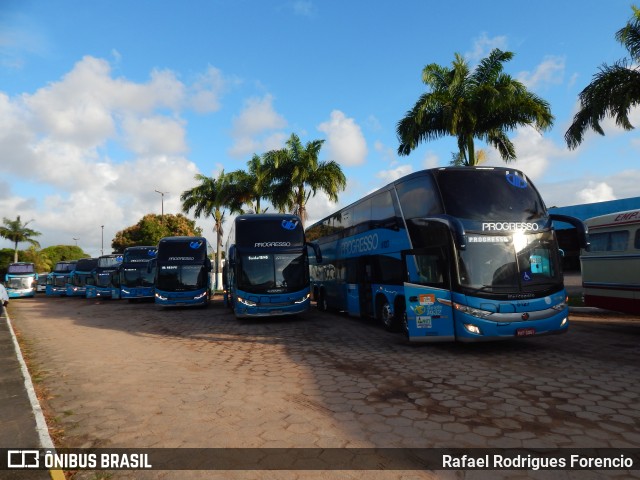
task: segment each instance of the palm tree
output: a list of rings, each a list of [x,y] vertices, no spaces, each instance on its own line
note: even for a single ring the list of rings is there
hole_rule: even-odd
[[[214,231],[216,234],[217,247],[216,258],[216,287],[219,287],[221,276],[220,267],[221,261],[223,230],[223,225],[225,218],[225,209],[227,206],[227,177],[223,171],[216,178],[210,177],[200,174],[196,174],[194,178],[201,183],[189,190],[184,191],[180,197],[183,212],[187,213],[193,208],[195,218],[212,216],[214,220]]]
[[[264,156],[266,164],[272,169],[273,179],[271,197],[274,207],[282,211],[288,210],[299,216],[303,223],[307,218],[306,204],[311,196],[315,196],[318,190],[328,195],[330,201],[338,202],[338,192],[345,190],[346,184],[346,178],[339,165],[334,161],[318,161],[318,155],[325,140],[316,140],[309,142],[304,147],[297,134],[292,134],[284,148],[267,152]]]
[[[590,128],[601,135],[605,135],[600,123],[606,116],[614,117],[616,124],[626,130],[630,130],[634,128],[628,117],[631,108],[640,104],[640,71],[637,65],[640,60],[640,10],[632,5],[633,15],[626,25],[615,34],[616,40],[628,50],[631,60],[623,59],[611,66],[604,64],[594,76],[590,84],[579,93],[580,107],[565,135],[565,141],[570,149],[574,149],[583,141],[585,131]]]
[[[254,154],[251,160],[247,162],[247,170],[237,170],[227,175],[228,187],[229,206],[232,212],[245,213],[242,207],[248,205],[251,213],[265,213],[268,208],[261,208],[261,199],[271,200],[272,166],[266,163],[260,155]]]
[[[41,233],[26,227],[32,220],[22,223],[19,215],[16,219],[17,220],[13,221],[3,217],[4,226],[0,227],[0,236],[14,242],[14,262],[18,262],[18,243],[27,242],[37,248],[40,248],[40,243],[30,237],[40,236]]]
[[[475,165],[478,157],[475,153],[474,139],[481,140],[496,148],[505,162],[516,160],[515,148],[506,133],[520,126],[529,125],[541,130],[549,129],[554,121],[548,103],[526,89],[524,85],[503,72],[503,64],[513,58],[513,53],[495,49],[472,71],[461,55],[456,53],[451,68],[430,64],[423,68],[422,80],[431,90],[420,96],[413,107],[397,125],[397,133],[400,144],[397,151],[401,155],[408,155],[422,142],[450,135],[457,138],[459,153],[453,155],[465,165]]]

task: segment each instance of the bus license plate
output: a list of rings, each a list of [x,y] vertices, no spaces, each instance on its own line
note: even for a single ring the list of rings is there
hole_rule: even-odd
[[[280,310],[271,310],[270,313],[272,315],[279,315],[283,313],[283,310],[279,309]]]
[[[535,328],[520,328],[516,330],[516,336],[521,337],[526,336],[530,336],[535,335]]]

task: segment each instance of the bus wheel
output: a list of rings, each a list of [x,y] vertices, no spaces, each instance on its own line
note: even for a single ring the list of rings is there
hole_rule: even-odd
[[[381,320],[382,324],[386,330],[391,332],[396,331],[398,327],[398,323],[396,318],[394,314],[388,301],[385,299],[379,303],[378,314],[378,318]]]

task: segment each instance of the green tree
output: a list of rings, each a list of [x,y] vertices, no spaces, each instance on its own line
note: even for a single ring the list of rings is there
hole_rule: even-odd
[[[495,49],[472,70],[462,56],[456,53],[451,68],[434,64],[425,65],[422,74],[422,80],[430,90],[421,95],[413,107],[397,125],[397,133],[400,144],[397,151],[401,155],[408,155],[422,142],[437,139],[444,136],[453,136],[457,138],[459,153],[453,157],[464,165],[475,165],[480,157],[475,152],[474,139],[481,140],[496,148],[505,162],[516,160],[515,148],[506,133],[520,126],[530,125],[541,131],[550,128],[554,120],[548,103],[526,89],[524,85],[503,72],[504,63],[512,59],[514,54]]]
[[[43,260],[48,266],[48,270],[51,270],[54,265],[59,261],[76,260],[90,257],[80,247],[73,245],[57,245],[44,248],[39,253]]]
[[[247,162],[247,170],[237,170],[228,174],[227,179],[228,182],[226,196],[228,205],[232,213],[266,213],[268,208],[261,207],[261,199],[271,200],[272,196],[273,167],[260,156],[255,153],[251,160]],[[247,212],[242,208],[245,205],[249,207],[249,211]]]
[[[26,242],[40,249],[40,244],[31,237],[33,237],[41,235],[41,233],[26,227],[32,220],[22,223],[19,215],[15,221],[3,217],[4,226],[0,227],[0,236],[14,242],[14,262],[18,262],[18,243]]]
[[[221,273],[220,268],[222,252],[223,225],[226,213],[225,211],[228,201],[228,180],[223,170],[217,178],[209,177],[201,174],[197,174],[194,179],[201,182],[191,189],[185,191],[181,194],[182,208],[183,212],[187,213],[193,209],[195,218],[206,217],[212,217],[214,221],[214,226],[213,230],[216,234],[216,288],[219,288],[221,281]]]
[[[274,206],[281,211],[288,210],[299,216],[303,223],[307,220],[306,204],[311,197],[316,195],[317,191],[321,191],[328,195],[330,201],[337,202],[339,192],[344,190],[346,186],[346,178],[339,165],[334,161],[318,161],[318,155],[325,140],[316,140],[308,142],[304,147],[297,134],[292,134],[282,149],[269,151],[264,155],[265,160],[272,170],[273,179],[271,195]]]
[[[604,64],[593,77],[591,83],[581,91],[579,95],[580,107],[565,135],[565,140],[569,148],[573,149],[582,143],[586,129],[591,129],[600,134],[605,135],[600,123],[605,117],[614,117],[617,125],[628,131],[634,128],[628,117],[631,108],[640,105],[640,71],[637,65],[640,61],[640,10],[632,5],[633,15],[626,25],[615,34],[615,39],[628,50],[631,59],[623,59],[612,65]]]
[[[164,214],[164,217],[156,214],[147,214],[136,224],[117,232],[111,244],[111,246],[114,252],[123,252],[126,247],[133,246],[157,245],[162,238],[170,236],[198,236],[202,235],[202,230],[194,224],[196,223],[181,214]]]

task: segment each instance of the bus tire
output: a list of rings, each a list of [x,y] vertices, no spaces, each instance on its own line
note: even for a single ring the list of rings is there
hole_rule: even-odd
[[[377,302],[378,306],[378,311],[377,316],[380,321],[385,329],[390,332],[394,332],[398,330],[399,323],[396,316],[393,311],[386,297],[381,298],[383,299]]]

